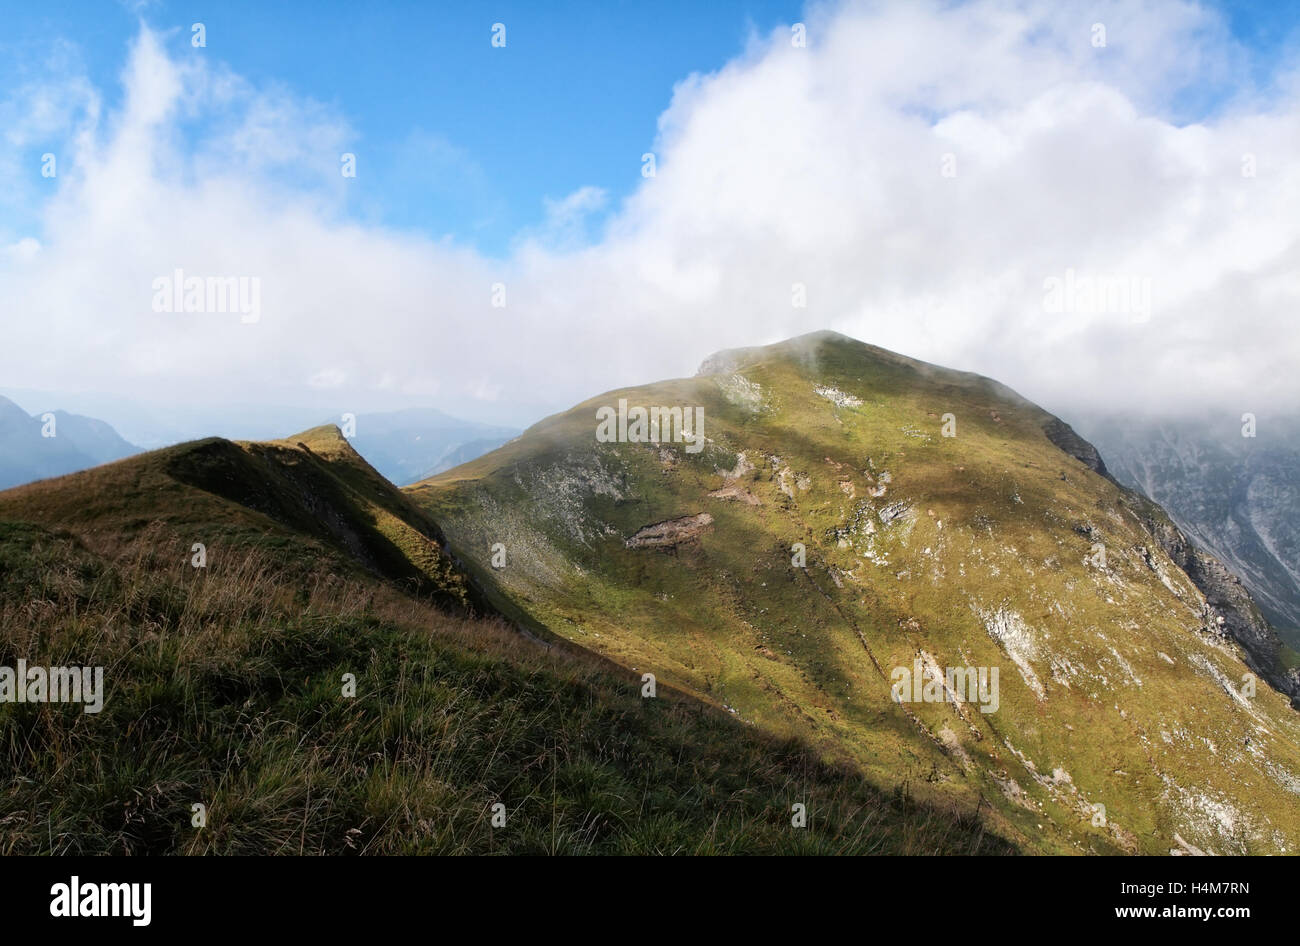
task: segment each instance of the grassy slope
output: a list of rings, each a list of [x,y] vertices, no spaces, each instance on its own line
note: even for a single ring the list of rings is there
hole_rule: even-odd
[[[64,705],[0,703],[0,853],[715,852],[999,853],[1013,850],[968,810],[936,809],[902,791],[882,793],[848,768],[829,766],[796,741],[774,739],[665,687],[656,700],[640,699],[638,679],[575,649],[538,646],[499,621],[446,610],[474,596],[440,546],[438,528],[360,460],[331,428],[267,445],[204,440],[0,494],[0,664],[104,665],[108,700],[98,716]],[[791,828],[790,805],[808,804],[810,827]],[[208,546],[208,568],[189,565],[193,542]],[[208,806],[207,828],[191,827],[192,804]],[[491,828],[490,807],[505,804],[507,827]],[[357,697],[341,697],[343,674],[356,675]]]
[[[727,707],[764,732],[805,737],[883,782],[950,804],[995,806],[998,827],[1034,851],[1164,852],[1176,834],[1220,853],[1300,850],[1300,727],[1285,700],[1262,684],[1253,699],[1232,692],[1246,672],[1235,646],[1205,631],[1202,597],[1144,530],[1115,485],[1062,452],[1042,434],[1049,415],[987,379],[936,369],[836,336],[739,353],[739,376],[725,373],[612,392],[541,423],[498,451],[407,490],[443,526],[461,558],[540,626]],[[998,666],[1002,707],[992,715],[939,703],[900,706],[889,699],[888,673],[925,651],[941,666]],[[621,397],[636,405],[704,405],[709,447],[693,457],[681,448],[595,442],[595,409]],[[705,511],[715,519],[696,542],[670,553],[625,547],[625,539],[647,524]],[[707,495],[726,486],[741,486],[761,500],[757,506]],[[861,400],[841,407],[814,391],[828,385]],[[1084,562],[1097,540],[1108,550],[1105,571]],[[508,548],[505,569],[487,567],[494,541]],[[808,568],[791,567],[793,542],[807,544]],[[957,415],[957,438],[940,437],[942,414]],[[880,513],[899,501],[908,511],[887,525]],[[1094,805],[1105,805],[1106,824],[1093,826]]]

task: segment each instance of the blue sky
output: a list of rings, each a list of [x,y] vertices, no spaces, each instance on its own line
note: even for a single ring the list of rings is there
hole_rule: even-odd
[[[715,71],[743,52],[748,42],[801,19],[804,5],[796,0],[674,0],[670,2],[422,3],[275,3],[241,0],[217,3],[72,1],[9,10],[0,44],[0,83],[12,86],[59,61],[76,63],[96,86],[109,110],[120,105],[125,54],[142,21],[164,33],[171,54],[209,56],[258,86],[281,86],[293,95],[319,103],[347,123],[360,170],[347,207],[357,220],[451,238],[488,256],[507,256],[516,237],[545,221],[546,200],[558,200],[582,187],[599,188],[606,198],[587,223],[597,226],[639,182],[641,155],[654,147],[657,119],[669,104],[675,84],[693,73]],[[1221,1],[1211,4],[1222,11],[1234,37],[1252,54],[1247,64],[1252,82],[1266,88],[1279,58],[1296,49],[1300,2]],[[1226,87],[1210,82],[1185,88],[1170,105],[1172,118],[1188,122],[1212,113],[1238,78]],[[194,21],[206,24],[207,49],[192,50],[189,31]],[[505,23],[507,44],[502,50],[490,45],[492,24]]]
[[[202,55],[222,62],[256,85],[280,84],[331,109],[350,125],[359,171],[349,208],[360,219],[451,236],[489,255],[504,255],[514,235],[543,221],[545,198],[558,199],[586,185],[608,193],[607,212],[640,181],[640,157],[653,146],[657,118],[670,102],[674,84],[694,72],[716,70],[743,50],[749,37],[798,20],[802,4],[788,0],[713,0],[709,2],[354,3],[170,2],[145,4],[138,14],[124,4],[84,0],[71,3],[29,4],[6,12],[6,34],[0,42],[0,81],[9,82],[38,69],[58,39],[66,40],[111,109],[120,104],[119,74],[140,19],[159,31],[175,29],[166,44],[173,55]],[[193,22],[206,24],[207,49],[190,48]],[[506,24],[506,48],[490,46],[492,24]]]
[[[689,374],[711,352],[830,328],[915,357],[996,377],[1046,405],[1216,398],[1220,401],[1296,398],[1295,272],[1300,271],[1300,4],[1015,0],[801,3],[753,0],[677,3],[119,3],[88,0],[7,10],[0,35],[0,341],[0,376],[25,389],[111,393],[152,405],[227,408],[231,400],[372,410],[424,405],[485,422],[523,424],[617,386]],[[165,316],[151,306],[153,281],[178,269],[204,278],[249,277],[262,288],[259,319]],[[1149,320],[1114,312],[1046,312],[1043,286],[1068,274],[1151,288]],[[571,230],[548,226],[555,203],[577,197]],[[340,152],[357,154],[357,179],[340,177]],[[792,47],[788,24],[808,23],[808,47]],[[57,180],[39,173],[45,151],[59,155]],[[659,176],[642,178],[641,155],[657,152]],[[191,23],[205,24],[206,48],[191,47]],[[506,24],[506,48],[491,46],[493,23]],[[1090,40],[1097,18],[1108,26],[1104,48]],[[508,284],[508,308],[489,301]]]

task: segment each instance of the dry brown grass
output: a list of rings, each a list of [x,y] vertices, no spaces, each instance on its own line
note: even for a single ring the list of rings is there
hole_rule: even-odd
[[[942,812],[879,793],[850,771],[827,766],[799,744],[769,740],[712,709],[671,693],[643,701],[636,681],[578,653],[542,647],[498,620],[454,617],[386,582],[360,578],[346,562],[300,548],[224,547],[205,570],[191,568],[185,532],[158,521],[125,538],[59,536],[39,528],[0,522],[0,663],[104,665],[109,696],[98,716],[64,705],[0,705],[0,853],[735,853],[739,852],[948,853],[1009,850],[966,813]],[[808,805],[809,828],[790,827],[790,805]],[[357,697],[341,696],[343,673],[356,674]],[[505,804],[507,826],[492,828],[491,805]],[[208,808],[205,828],[190,825],[195,802]]]

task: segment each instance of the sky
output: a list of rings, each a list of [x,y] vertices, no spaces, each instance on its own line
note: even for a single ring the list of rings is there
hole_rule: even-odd
[[[203,62],[225,68],[262,90],[279,89],[288,97],[327,110],[319,116],[345,129],[346,144],[361,157],[358,184],[346,196],[348,213],[369,224],[413,229],[431,237],[450,237],[502,258],[519,232],[545,220],[545,200],[590,186],[625,195],[640,178],[640,157],[653,141],[657,117],[669,104],[674,83],[694,71],[717,69],[742,50],[749,35],[799,18],[798,2],[642,3],[387,4],[224,2],[218,5],[84,2],[33,6],[8,17],[1,76],[42,80],[55,62],[82,71],[108,109],[120,109],[126,97],[119,75],[142,22],[161,34],[158,43],[172,57],[194,56],[192,22],[206,26]],[[507,55],[489,41],[496,22],[504,22]],[[192,146],[202,127],[177,129]]]
[[[4,12],[0,33],[0,376],[3,386],[208,415],[292,406],[362,411],[428,405],[469,419],[522,426],[611,388],[692,373],[707,354],[828,328],[935,363],[995,376],[1054,412],[1267,411],[1298,403],[1300,284],[1300,4],[980,2],[473,4],[55,3]],[[234,311],[165,311],[158,285],[177,276],[243,279],[249,293]]]

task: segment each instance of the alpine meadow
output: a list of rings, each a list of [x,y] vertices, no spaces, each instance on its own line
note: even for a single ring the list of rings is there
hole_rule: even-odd
[[[535,915],[582,875],[562,868],[525,887],[501,874],[442,869],[448,856],[825,856],[816,876],[764,860],[770,914],[852,882],[873,913],[1038,931],[1191,920],[1228,932],[1288,909],[1278,858],[1300,854],[1300,4],[1218,0],[725,0],[712,3],[372,4],[59,0],[0,12],[0,565],[0,904],[16,925],[214,933],[365,934],[456,903],[463,918]],[[683,878],[619,875],[624,895]],[[595,892],[585,901],[628,920],[621,902]],[[843,856],[868,858],[866,876],[842,872]]]

